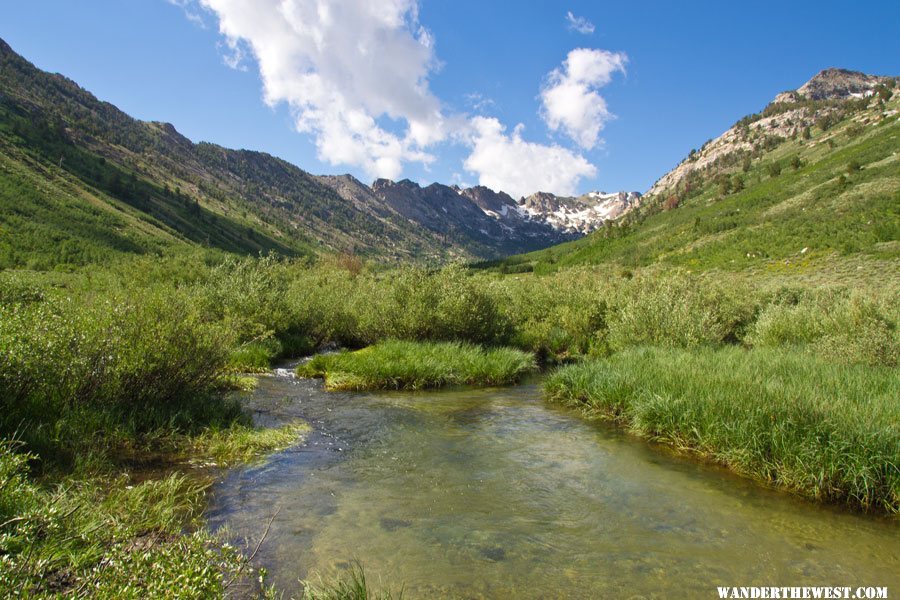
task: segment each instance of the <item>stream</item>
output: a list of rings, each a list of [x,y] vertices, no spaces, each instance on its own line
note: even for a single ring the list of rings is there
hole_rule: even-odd
[[[403,590],[405,598],[624,598],[717,597],[715,586],[887,586],[891,597],[900,594],[900,524],[889,519],[853,514],[834,507],[819,506],[734,476],[724,469],[678,455],[628,435],[613,426],[584,420],[578,412],[544,402],[537,384],[479,390],[354,394],[324,392],[319,381],[296,379],[285,369],[261,378],[257,390],[246,395],[246,404],[259,424],[274,425],[300,417],[314,428],[303,442],[260,463],[231,471],[214,487],[207,516],[212,528],[227,526],[229,535],[254,545],[277,512],[255,562],[268,568],[271,583],[295,597],[303,590],[299,580],[334,577],[358,560],[377,589]]]

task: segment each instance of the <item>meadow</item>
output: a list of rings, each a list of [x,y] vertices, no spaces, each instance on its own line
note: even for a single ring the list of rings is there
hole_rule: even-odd
[[[317,348],[369,349],[317,357],[301,370],[308,375],[324,375],[333,388],[417,388],[449,384],[496,384],[513,382],[535,365],[556,370],[547,381],[548,396],[617,420],[638,433],[707,455],[741,473],[817,499],[888,514],[897,513],[900,452],[897,412],[900,308],[892,287],[799,286],[713,273],[581,267],[546,275],[505,275],[462,267],[386,269],[336,258],[319,261],[237,258],[202,251],[165,258],[139,257],[88,270],[0,272],[0,429],[3,484],[0,488],[0,591],[49,596],[94,586],[100,597],[183,584],[198,597],[219,592],[241,567],[242,558],[201,526],[204,480],[183,475],[185,457],[227,466],[297,441],[300,424],[276,431],[255,429],[230,391],[247,383],[236,374],[267,369],[281,359],[312,354]],[[167,463],[176,474],[144,481],[137,477],[149,456]],[[146,585],[131,580],[140,569]]]

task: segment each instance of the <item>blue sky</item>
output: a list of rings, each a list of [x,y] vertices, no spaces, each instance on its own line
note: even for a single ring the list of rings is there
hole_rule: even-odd
[[[742,6],[728,2],[497,2],[461,0],[96,0],[85,2],[62,0],[1,1],[0,36],[41,69],[64,73],[98,96],[140,119],[169,121],[191,139],[270,152],[315,173],[352,173],[367,183],[377,176],[406,177],[421,182],[482,183],[518,194],[530,191],[644,190],[694,148],[722,132],[743,115],[760,110],[777,92],[798,87],[820,69],[835,66],[879,74],[900,75],[900,2],[768,2]]]

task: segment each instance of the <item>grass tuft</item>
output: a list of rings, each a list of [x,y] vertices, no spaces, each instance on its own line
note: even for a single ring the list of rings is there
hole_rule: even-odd
[[[354,352],[316,355],[313,359],[297,368],[297,375],[308,377],[324,377],[327,390],[405,389],[410,390],[458,385],[503,385],[516,382],[536,367],[532,354],[509,348],[486,349],[470,344],[445,342],[435,343],[388,341]]]
[[[403,596],[402,591],[395,596],[391,591],[377,592],[372,590],[361,564],[354,560],[349,571],[343,576],[327,582],[318,581],[317,585],[305,580],[304,600],[401,600]]]
[[[197,436],[189,438],[185,444],[193,460],[213,461],[217,466],[228,466],[240,463],[247,463],[266,455],[285,449],[295,443],[311,428],[305,422],[297,422],[274,428],[259,428],[237,425],[224,429],[209,429]]]

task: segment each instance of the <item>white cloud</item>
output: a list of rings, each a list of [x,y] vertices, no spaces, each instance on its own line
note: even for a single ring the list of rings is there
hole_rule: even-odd
[[[221,53],[222,59],[225,65],[232,69],[240,71],[247,71],[246,58],[246,53],[245,48],[239,40],[228,38],[217,45]]]
[[[568,25],[568,29],[579,33],[588,35],[594,33],[596,26],[584,17],[577,17],[570,11],[568,11],[566,17]]]
[[[624,73],[627,56],[623,53],[616,53],[595,49],[579,48],[571,51],[562,65],[550,73],[540,95],[542,106],[541,116],[552,131],[561,130],[584,149],[594,148],[599,143],[599,135],[606,122],[612,118],[604,99],[597,90],[608,83],[615,72],[620,71]]]
[[[436,67],[431,36],[418,22],[417,0],[198,0],[201,6],[216,15],[228,49],[226,64],[239,69],[247,53],[256,59],[263,83],[265,101],[272,106],[285,102],[293,112],[298,131],[313,135],[320,159],[334,165],[342,164],[360,167],[373,177],[399,178],[405,162],[431,163],[434,159],[426,149],[447,137],[439,100],[429,91],[428,77]],[[169,0],[184,7],[188,0]]]
[[[545,145],[524,141],[521,136],[523,125],[517,125],[510,136],[505,133],[505,128],[498,119],[478,116],[470,120],[472,153],[464,161],[465,170],[478,174],[479,183],[497,191],[502,190],[514,197],[520,197],[539,191],[551,192],[560,195],[574,195],[579,181],[584,177],[594,177],[597,169],[582,156],[558,145]]]
[[[497,106],[494,100],[478,92],[466,93],[464,98],[468,107],[477,113],[481,113],[492,107]]]
[[[167,0],[168,3],[174,6],[181,8],[186,18],[190,21],[202,28],[206,29],[207,27],[206,23],[201,14],[195,10],[194,0]]]
[[[226,65],[240,70],[256,64],[262,80],[264,100],[271,106],[288,104],[298,131],[312,135],[321,161],[360,168],[373,177],[401,178],[406,163],[417,162],[427,167],[437,159],[430,153],[439,142],[462,143],[471,149],[462,166],[483,185],[519,196],[542,190],[564,195],[574,194],[581,179],[596,176],[596,168],[583,155],[561,146],[522,140],[522,124],[508,133],[498,118],[447,113],[429,88],[428,78],[438,67],[432,36],[418,23],[418,0],[167,0],[192,15],[202,8],[208,18],[215,18],[223,38],[221,48]],[[607,83],[615,71],[624,69],[625,55],[579,48],[570,52],[563,66],[550,73],[541,91],[542,116],[552,131],[562,130],[586,149],[595,146],[604,122],[611,117],[596,89]],[[489,109],[494,102],[475,92],[464,98],[476,114]],[[587,27],[592,24],[569,13],[570,21]]]

